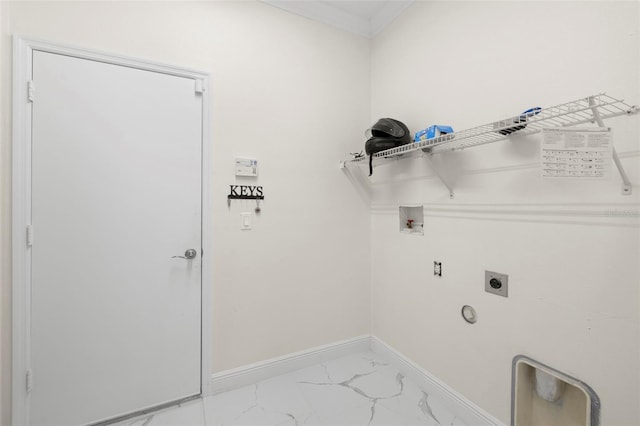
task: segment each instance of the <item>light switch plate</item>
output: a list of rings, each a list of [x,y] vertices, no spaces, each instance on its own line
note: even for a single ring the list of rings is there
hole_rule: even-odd
[[[240,214],[241,218],[241,230],[250,230],[251,228],[251,212],[244,212]]]
[[[485,271],[485,291],[494,294],[505,297],[508,297],[508,275],[506,274],[490,271]]]

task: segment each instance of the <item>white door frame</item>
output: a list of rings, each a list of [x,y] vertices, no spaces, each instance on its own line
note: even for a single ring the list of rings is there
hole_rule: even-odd
[[[207,73],[141,60],[33,39],[14,36],[13,51],[13,134],[12,149],[13,153],[12,188],[12,305],[12,425],[29,425],[29,401],[27,373],[30,367],[31,279],[31,253],[28,241],[27,230],[31,222],[31,131],[32,107],[29,80],[32,68],[32,54],[34,50],[91,60],[193,79],[195,85],[201,85],[203,92],[202,145],[202,266],[201,367],[201,392],[202,396],[210,394],[210,386],[212,346],[211,304],[212,286],[212,170],[212,146],[210,136],[210,77]],[[36,87],[33,95],[38,96]],[[86,379],[90,384],[91,378]]]

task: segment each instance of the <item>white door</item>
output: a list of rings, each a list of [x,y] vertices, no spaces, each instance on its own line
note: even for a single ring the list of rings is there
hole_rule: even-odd
[[[77,425],[102,421],[201,393],[201,204],[202,96],[196,92],[194,79],[53,53],[33,51],[32,78],[35,88],[32,122],[32,211],[33,239],[32,254],[31,367],[33,386],[28,399],[31,425]],[[189,249],[195,249],[195,259],[179,258]]]

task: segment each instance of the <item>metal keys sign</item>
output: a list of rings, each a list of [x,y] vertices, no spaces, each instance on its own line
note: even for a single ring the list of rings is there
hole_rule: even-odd
[[[263,186],[234,185],[230,185],[230,192],[228,196],[228,200],[235,199],[264,200]]]

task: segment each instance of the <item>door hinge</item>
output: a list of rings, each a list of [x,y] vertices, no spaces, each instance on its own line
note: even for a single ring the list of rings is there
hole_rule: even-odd
[[[34,235],[33,227],[32,225],[28,225],[26,229],[26,238],[27,246],[30,247],[33,245],[33,241]]]
[[[34,102],[35,94],[35,85],[33,81],[34,80],[29,80],[27,84],[27,93],[28,101],[30,102]]]
[[[204,81],[200,79],[196,79],[195,82],[195,92],[196,94],[200,94],[204,93],[205,89],[204,85]]]
[[[33,374],[31,370],[30,369],[26,371],[26,389],[27,393],[31,393],[33,386]]]

